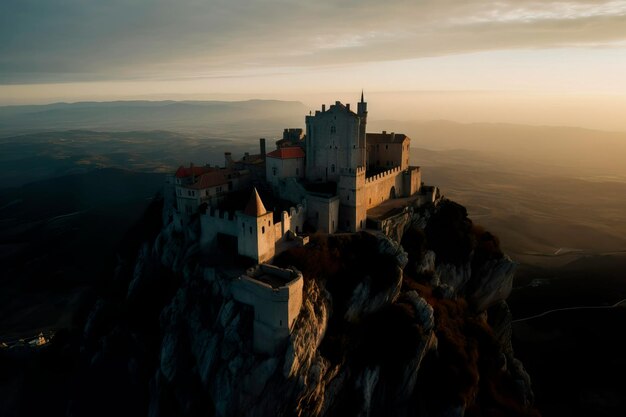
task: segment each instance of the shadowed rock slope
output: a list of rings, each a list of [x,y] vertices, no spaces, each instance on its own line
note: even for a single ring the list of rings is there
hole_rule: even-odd
[[[463,206],[441,198],[432,206],[412,209],[394,228],[395,241],[382,234],[311,235],[311,244],[282,253],[273,263],[299,269],[304,275],[303,307],[284,349],[274,356],[255,354],[251,344],[253,310],[233,300],[229,281],[244,268],[243,260],[203,254],[197,244],[199,229],[197,220],[183,230],[173,219],[171,207],[165,207],[161,219],[154,208],[123,245],[114,278],[73,332],[59,335],[47,350],[40,353],[37,374],[27,372],[7,410],[18,415],[44,411],[49,414],[83,415],[222,416],[535,416],[530,380],[511,347],[511,317],[505,300],[511,289],[515,264],[500,251],[496,237],[472,224]],[[52,394],[55,400],[45,404],[25,400],[37,396],[44,399]],[[56,380],[68,388],[49,391],[44,388]]]

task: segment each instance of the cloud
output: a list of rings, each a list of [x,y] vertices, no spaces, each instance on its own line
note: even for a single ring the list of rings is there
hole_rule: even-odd
[[[405,59],[498,49],[555,47],[589,45],[609,45],[626,39],[626,1],[546,1],[512,0],[495,2],[451,0],[403,1],[345,0],[341,1],[243,0],[106,0],[4,0],[0,7],[0,84],[18,83],[137,79],[170,79],[190,77],[216,77],[276,70],[280,68],[313,67],[351,63]]]

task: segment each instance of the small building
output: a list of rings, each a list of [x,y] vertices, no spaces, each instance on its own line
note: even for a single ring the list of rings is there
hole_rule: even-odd
[[[250,176],[249,171],[205,166],[201,167],[196,167],[192,165],[189,168],[179,167],[175,174],[175,188],[177,205],[179,212],[189,215],[197,213],[200,206],[205,202],[209,206],[215,207],[229,192],[238,190],[249,186],[250,180]]]
[[[267,154],[266,163],[266,180],[273,188],[277,188],[279,181],[290,177],[300,179],[304,178],[304,164],[305,154],[302,148],[298,146],[291,146],[289,147],[281,147]]]
[[[295,269],[284,269],[265,264],[261,264],[247,270],[245,274],[236,279],[231,286],[233,297],[238,301],[253,307],[254,311],[253,334],[253,347],[256,352],[271,355],[276,354],[284,345],[287,340],[301,309],[303,300],[303,275]]]

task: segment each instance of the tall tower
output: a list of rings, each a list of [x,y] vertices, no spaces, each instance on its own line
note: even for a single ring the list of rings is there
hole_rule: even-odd
[[[272,259],[275,253],[275,232],[273,222],[273,212],[267,211],[255,187],[243,212],[238,212],[238,253],[251,258],[260,263],[267,262]]]
[[[358,147],[365,150],[363,153],[363,160],[361,166],[366,167],[367,158],[366,149],[367,151],[366,137],[367,113],[367,104],[364,100],[364,94],[362,89],[361,99],[357,106],[357,114],[359,118],[360,122],[359,129],[359,142]]]

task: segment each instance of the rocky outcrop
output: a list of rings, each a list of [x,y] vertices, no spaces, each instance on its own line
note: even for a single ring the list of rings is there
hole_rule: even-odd
[[[133,262],[119,272],[118,282],[125,282],[123,289],[100,299],[92,309],[84,329],[82,350],[90,380],[111,381],[111,368],[101,364],[124,362],[124,372],[131,370],[137,382],[136,408],[150,416],[183,415],[248,416],[458,416],[480,414],[484,404],[503,415],[533,415],[530,381],[511,346],[511,320],[505,300],[511,289],[515,264],[491,245],[490,237],[475,229],[459,205],[439,199],[432,205],[406,210],[384,233],[312,236],[310,245],[285,252],[275,259],[277,266],[298,268],[304,275],[303,306],[284,348],[274,355],[258,354],[252,348],[253,309],[232,299],[230,283],[245,268],[225,260],[209,264],[197,245],[197,221],[183,222],[166,209],[167,221],[156,238],[141,245]],[[75,415],[82,409],[74,405]],[[432,236],[444,236],[436,242]]]

